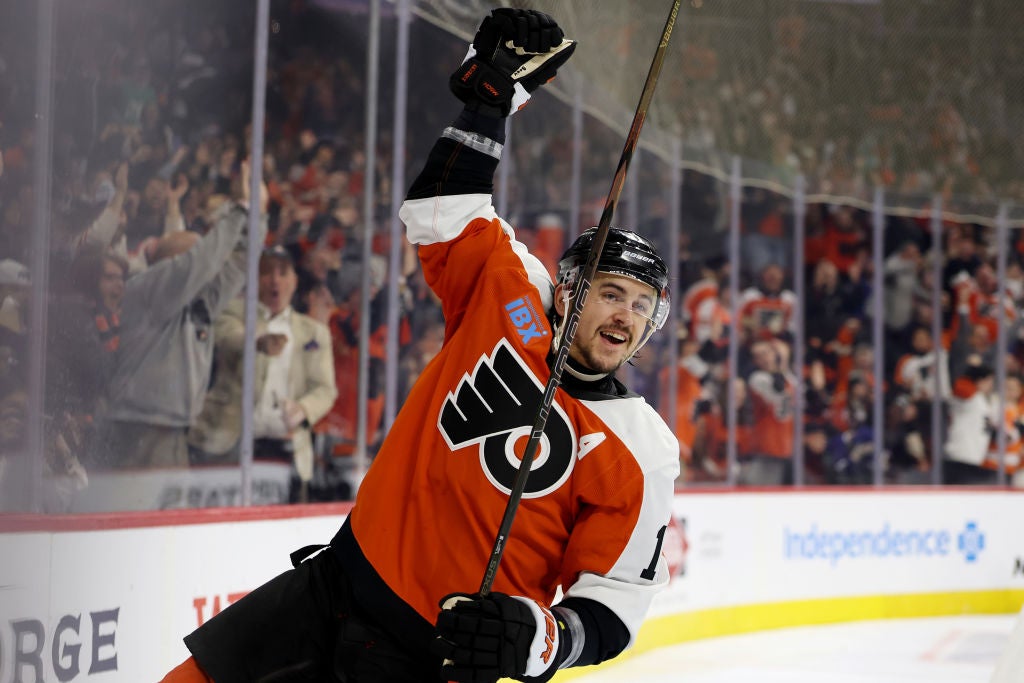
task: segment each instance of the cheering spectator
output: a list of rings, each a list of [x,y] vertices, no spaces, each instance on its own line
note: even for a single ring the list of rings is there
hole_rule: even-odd
[[[928,404],[934,397],[944,398],[948,397],[950,389],[947,354],[943,349],[935,347],[929,328],[919,326],[912,329],[910,340],[910,351],[897,360],[894,376],[895,384],[910,396],[911,401]]]
[[[282,462],[292,465],[298,483],[296,500],[304,501],[313,470],[313,450],[310,427],[326,413],[336,397],[329,333],[326,326],[294,310],[290,304],[298,282],[292,258],[288,251],[278,246],[265,249],[259,263],[259,317],[256,334],[256,380],[253,417],[254,433],[253,455],[255,459]],[[188,434],[188,444],[206,460],[237,462],[243,401],[241,396],[245,301],[237,297],[227,307],[215,324],[218,370],[203,407]]]
[[[175,232],[162,237],[155,251],[153,265],[126,282],[117,360],[109,386],[109,407],[101,428],[102,451],[110,458],[103,464],[114,467],[188,467],[187,429],[200,412],[211,372],[214,342],[213,322],[244,285],[247,241],[248,177],[243,171],[241,184],[242,201],[225,203],[210,220],[214,227],[203,237],[193,232]],[[261,195],[260,207],[265,207],[266,195]]]
[[[1000,288],[995,269],[989,262],[982,262],[974,272],[973,279],[961,277],[955,279],[957,291],[966,291],[966,302],[969,313],[969,320],[972,326],[985,326],[988,330],[988,337],[993,340],[997,339],[1000,313],[1000,307],[1002,307],[1003,324],[1007,326],[1010,338],[1014,337],[1017,324],[1017,309],[1015,305],[1014,293],[1005,286]]]
[[[958,378],[966,374],[967,368],[971,365],[984,365],[991,368],[995,367],[997,352],[995,345],[996,339],[996,328],[988,317],[983,319],[977,315],[975,304],[977,300],[977,291],[972,278],[964,273],[955,278],[954,292],[956,304],[950,327],[945,333],[951,340],[949,344],[949,370],[951,378]],[[980,324],[973,324],[971,320],[978,320]]]
[[[990,450],[990,442],[994,434],[997,412],[993,404],[994,375],[991,366],[971,363],[955,382],[949,408],[949,422],[944,452],[943,482],[949,484],[988,485],[998,482],[996,472],[982,466]]]
[[[99,215],[77,238],[74,250],[77,253],[86,247],[91,245],[104,249],[113,247],[119,250],[123,255],[127,255],[127,245],[124,234],[126,222],[125,205],[129,191],[128,182],[129,166],[128,162],[119,162],[112,176],[104,171],[97,173],[95,199],[108,198]]]
[[[755,368],[746,381],[753,410],[753,427],[748,451],[743,454],[737,483],[744,485],[780,485],[793,483],[792,459],[794,426],[793,402],[796,379],[786,370],[787,348],[782,341],[757,341],[750,349]]]

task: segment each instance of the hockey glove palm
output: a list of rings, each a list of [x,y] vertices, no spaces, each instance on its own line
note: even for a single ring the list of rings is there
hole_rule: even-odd
[[[491,593],[485,597],[456,594],[443,599],[437,622],[437,636],[431,647],[433,653],[446,659],[440,671],[442,679],[462,683],[492,683],[503,677],[511,677],[518,680],[547,681],[557,670],[559,640],[559,629],[552,612],[533,600],[522,597],[513,597],[500,593]]]
[[[550,16],[539,11],[507,8],[498,8],[482,21],[466,59],[450,78],[450,89],[470,110],[498,116],[507,116],[525,105],[532,92],[555,77],[558,68],[568,60],[576,46],[575,41],[565,39],[562,30]]]

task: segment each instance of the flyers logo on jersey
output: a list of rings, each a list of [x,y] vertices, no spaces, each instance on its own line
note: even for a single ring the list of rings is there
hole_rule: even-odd
[[[520,460],[543,395],[544,387],[506,338],[501,338],[491,354],[482,356],[471,373],[465,374],[455,389],[447,395],[438,417],[438,428],[453,452],[474,445],[478,447],[480,464],[488,480],[497,488],[507,494],[511,491]],[[576,460],[576,437],[566,414],[556,400],[552,405],[531,469],[523,497],[536,498],[556,490],[567,480]]]
[[[524,345],[535,339],[541,339],[549,334],[530,301],[525,298],[519,298],[505,305],[506,310],[513,325],[516,329]]]

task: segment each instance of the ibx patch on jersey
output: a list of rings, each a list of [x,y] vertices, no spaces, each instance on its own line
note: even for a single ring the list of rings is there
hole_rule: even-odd
[[[521,297],[505,305],[505,309],[513,325],[517,331],[521,342],[525,345],[536,339],[542,339],[549,334],[543,323],[543,318],[537,314],[531,301],[525,297]]]

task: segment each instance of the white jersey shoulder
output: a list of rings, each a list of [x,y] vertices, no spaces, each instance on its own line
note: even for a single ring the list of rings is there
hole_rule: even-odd
[[[520,259],[531,283],[538,289],[544,310],[553,304],[553,284],[546,268],[539,259],[529,253],[525,245],[518,240],[512,227],[497,215],[490,194],[467,194],[463,195],[445,195],[405,201],[400,210],[400,218],[406,226],[407,237],[412,244],[431,245],[451,241],[458,237],[471,222],[478,219],[490,221],[497,219],[502,229],[510,238],[512,250]]]
[[[678,455],[679,451],[678,440],[661,417],[641,396],[622,399],[587,401],[580,401],[603,422],[629,449],[645,473],[674,465],[677,477],[679,468]]]

